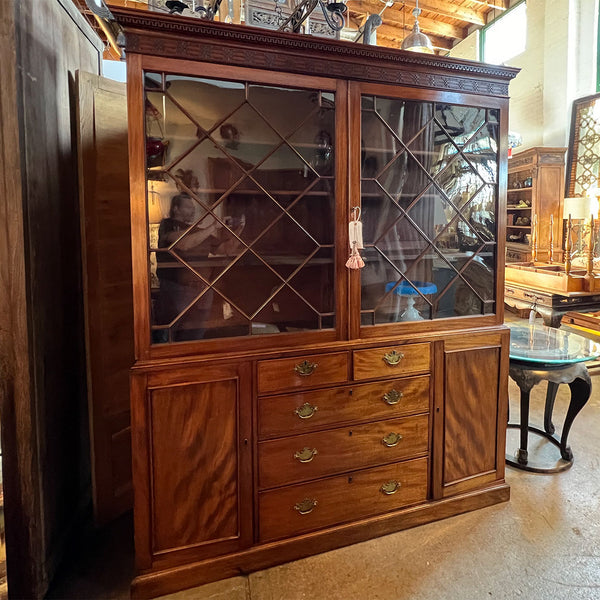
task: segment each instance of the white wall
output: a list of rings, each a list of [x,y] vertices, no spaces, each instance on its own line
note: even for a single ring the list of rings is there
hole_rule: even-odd
[[[563,147],[568,145],[571,110],[573,100],[596,92],[596,75],[598,0],[527,0],[527,15],[528,19],[526,51],[507,62],[508,66],[518,67],[522,70],[510,84],[510,106],[509,129],[522,135],[523,145],[519,150],[535,146],[550,146]],[[475,32],[453,48],[450,56],[478,60],[478,54]]]

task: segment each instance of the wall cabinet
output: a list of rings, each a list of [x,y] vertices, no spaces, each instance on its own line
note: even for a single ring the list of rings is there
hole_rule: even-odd
[[[286,561],[509,499],[509,489],[503,479],[509,332],[503,325],[503,278],[508,82],[516,70],[226,25],[114,10],[127,35],[136,364],[132,371],[133,455],[138,598],[157,595]],[[365,268],[353,271],[344,267],[350,251],[348,223],[358,206],[362,213]]]
[[[532,259],[531,241],[534,221],[537,217],[538,238],[537,255],[536,260],[545,261],[549,260],[551,237],[553,249],[553,262],[562,262],[562,246],[564,190],[565,148],[534,147],[515,154],[509,162],[507,199],[506,262],[526,262]]]

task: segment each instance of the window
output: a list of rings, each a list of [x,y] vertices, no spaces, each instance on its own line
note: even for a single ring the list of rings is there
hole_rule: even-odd
[[[481,60],[488,63],[499,64],[504,63],[524,51],[526,47],[527,21],[526,8],[526,2],[522,1],[486,26],[482,29],[481,54]]]

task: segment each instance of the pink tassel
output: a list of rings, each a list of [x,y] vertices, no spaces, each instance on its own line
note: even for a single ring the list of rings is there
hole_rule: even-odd
[[[351,254],[345,265],[348,269],[357,269],[364,268],[365,264],[356,247],[356,242],[353,242]]]

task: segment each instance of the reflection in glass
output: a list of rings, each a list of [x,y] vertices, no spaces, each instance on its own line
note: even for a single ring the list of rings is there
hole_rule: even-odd
[[[162,74],[149,73],[145,75],[149,236],[149,264],[151,279],[151,322],[153,343],[334,328],[334,230],[335,96],[331,93]]]
[[[361,201],[362,205],[365,267],[361,273],[361,321],[363,325],[493,313],[495,309],[495,285],[498,136],[498,111],[450,104],[407,101],[363,95],[361,121]]]

